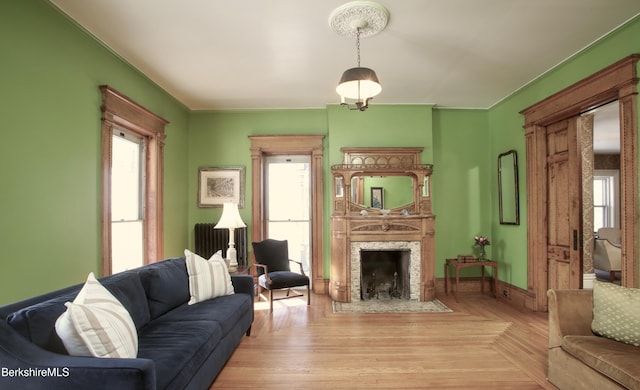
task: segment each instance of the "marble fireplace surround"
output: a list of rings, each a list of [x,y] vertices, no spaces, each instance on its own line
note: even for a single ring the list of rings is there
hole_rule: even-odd
[[[361,286],[361,251],[391,251],[406,250],[410,251],[409,267],[410,283],[410,300],[420,300],[421,261],[421,254],[420,250],[421,244],[419,241],[377,241],[373,242],[351,242],[350,254],[351,284],[351,302],[357,302],[361,300],[360,294]]]

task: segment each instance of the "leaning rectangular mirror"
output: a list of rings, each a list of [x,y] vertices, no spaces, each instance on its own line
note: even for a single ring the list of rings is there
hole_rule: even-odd
[[[499,195],[499,210],[500,224],[504,224],[519,225],[519,208],[518,177],[517,153],[514,149],[498,155],[498,173]]]

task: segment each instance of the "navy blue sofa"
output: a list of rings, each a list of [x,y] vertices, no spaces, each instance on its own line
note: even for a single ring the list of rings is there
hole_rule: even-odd
[[[103,278],[98,280],[129,310],[138,332],[138,357],[133,359],[80,357],[69,356],[55,331],[55,320],[66,310],[64,303],[73,300],[82,286],[81,284],[0,307],[0,389],[208,389],[245,334],[249,337],[254,315],[253,307],[254,291],[253,277],[246,275],[231,275],[235,294],[217,298],[187,306],[189,298],[188,276],[184,257],[165,260]]]

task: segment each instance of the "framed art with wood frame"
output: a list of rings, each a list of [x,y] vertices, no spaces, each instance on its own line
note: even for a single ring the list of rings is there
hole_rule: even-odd
[[[374,208],[383,209],[384,207],[384,188],[382,187],[371,187],[371,207]]]
[[[199,168],[198,183],[198,207],[202,208],[215,207],[222,207],[224,203],[236,203],[240,209],[244,207],[245,175],[245,168],[242,166],[234,166],[232,167],[215,167]]]

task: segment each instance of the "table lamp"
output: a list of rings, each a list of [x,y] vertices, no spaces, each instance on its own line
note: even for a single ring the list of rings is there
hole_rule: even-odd
[[[237,203],[223,203],[223,212],[220,219],[214,228],[218,229],[227,228],[229,231],[229,246],[227,250],[226,257],[230,260],[229,265],[229,270],[233,272],[237,270],[238,265],[237,260],[237,252],[235,248],[234,233],[235,228],[247,227],[239,214]]]

